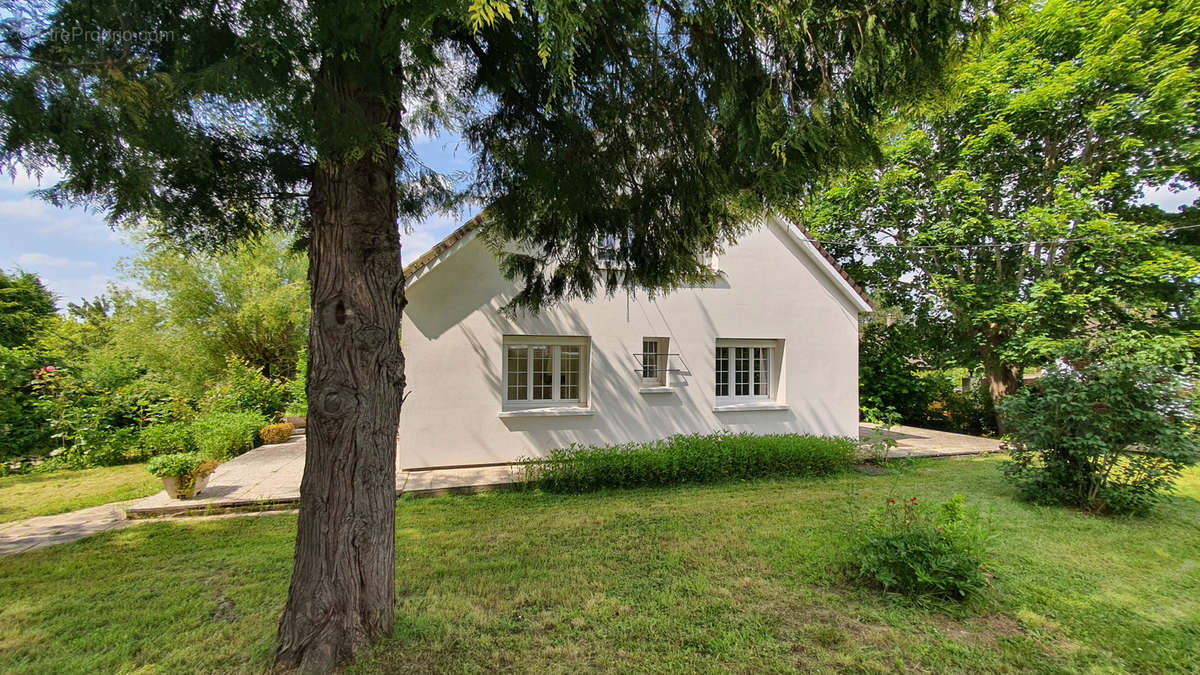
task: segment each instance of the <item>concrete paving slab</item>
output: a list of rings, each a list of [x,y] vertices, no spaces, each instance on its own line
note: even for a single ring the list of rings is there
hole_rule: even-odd
[[[82,538],[96,533],[128,526],[140,519],[229,515],[295,509],[299,501],[305,451],[305,435],[300,431],[285,443],[263,446],[223,464],[214,471],[205,490],[194,498],[185,500],[172,499],[163,492],[141,499],[95,507],[61,515],[41,517],[0,525],[0,555],[15,553]],[[477,492],[501,487],[520,480],[523,470],[514,464],[493,466],[397,471],[397,495],[434,495],[455,492]],[[859,426],[862,440],[883,436],[895,439],[898,445],[889,453],[890,457],[951,457],[1003,451],[998,440],[904,426],[894,426],[887,430],[865,423]]]
[[[879,424],[859,423],[860,440],[867,442],[881,436],[895,440],[897,444],[889,453],[889,457],[899,458],[910,457],[950,457],[1003,452],[1001,440],[900,425],[895,425],[885,430]]]

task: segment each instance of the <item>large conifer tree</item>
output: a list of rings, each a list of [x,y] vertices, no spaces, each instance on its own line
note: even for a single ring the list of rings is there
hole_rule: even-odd
[[[504,255],[504,270],[526,283],[517,305],[527,307],[629,285],[660,289],[704,276],[693,253],[735,238],[746,218],[779,203],[822,172],[871,153],[868,126],[879,114],[930,82],[985,18],[991,4],[980,0],[609,1],[585,4],[375,0],[49,0],[40,8],[8,0],[0,89],[3,158],[26,169],[57,168],[65,177],[44,195],[53,200],[98,203],[115,222],[146,218],[183,246],[214,247],[269,226],[301,228],[309,243],[312,314],[308,392],[310,422],[294,571],[277,653],[280,663],[324,671],[392,628],[395,442],[404,385],[404,359],[398,339],[404,296],[397,222],[454,202],[445,182],[422,168],[412,151],[413,134],[452,119],[462,124],[479,157],[475,196],[490,203],[489,237],[519,244]],[[610,234],[620,243],[615,271],[601,274],[592,245]]]

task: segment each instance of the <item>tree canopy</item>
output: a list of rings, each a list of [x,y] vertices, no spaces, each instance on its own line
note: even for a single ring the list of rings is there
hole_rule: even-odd
[[[55,297],[45,286],[39,277],[32,273],[19,270],[8,272],[0,270],[0,347],[16,347],[26,344],[56,312]]]
[[[1200,210],[1193,205],[1171,214],[1144,200],[1149,188],[1195,188],[1200,176],[1200,3],[1150,0],[1049,1],[1024,6],[957,70],[940,98],[885,128],[884,162],[878,167],[853,171],[807,201],[802,214],[831,250],[880,301],[926,327],[925,335],[950,361],[970,367],[983,363],[995,396],[1014,390],[1023,367],[1044,362],[1062,352],[1064,340],[1114,329],[1197,335],[1200,305]]]
[[[270,378],[291,378],[307,336],[310,312],[306,279],[307,263],[304,256],[291,249],[291,238],[277,234],[267,234],[238,243],[223,253],[185,255],[148,237],[140,254],[122,264],[125,277],[140,289],[139,295],[153,301],[129,300],[130,305],[119,319],[115,341],[125,350],[135,353],[140,361],[160,372],[177,372],[179,387],[197,397],[232,356],[260,369]],[[181,364],[179,354],[189,355]]]

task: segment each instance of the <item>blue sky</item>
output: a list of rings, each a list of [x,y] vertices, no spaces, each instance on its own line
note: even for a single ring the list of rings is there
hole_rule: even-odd
[[[118,260],[134,252],[125,233],[111,230],[105,223],[101,214],[78,208],[58,208],[28,194],[39,186],[35,179],[20,175],[13,181],[0,179],[0,230],[4,235],[0,242],[0,270],[18,268],[37,273],[60,298],[60,305],[94,297],[104,292],[108,284],[122,281],[115,269]],[[416,147],[423,161],[434,169],[447,173],[471,171],[472,155],[456,135],[444,134],[420,142]],[[406,263],[419,256],[478,210],[473,208],[457,216],[434,216],[414,226],[411,232],[402,232],[403,257]],[[1147,200],[1173,211],[1181,205],[1190,203],[1199,196],[1195,191],[1172,194],[1164,189],[1147,195]]]
[[[18,174],[15,180],[0,179],[0,269],[9,270],[16,268],[37,273],[60,298],[60,309],[70,302],[92,298],[104,292],[108,284],[122,281],[115,267],[119,259],[135,253],[125,232],[112,230],[104,221],[103,214],[81,208],[58,208],[31,195],[29,191],[52,184],[53,176],[39,184],[35,178]],[[421,141],[416,147],[423,161],[432,168],[447,173],[471,171],[473,157],[457,135],[446,134]],[[413,227],[411,232],[401,232],[403,257],[406,263],[421,255],[479,209],[472,208],[459,215],[431,217]]]

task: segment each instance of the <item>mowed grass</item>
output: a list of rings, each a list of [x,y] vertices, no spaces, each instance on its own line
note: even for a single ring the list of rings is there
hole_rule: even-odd
[[[672,489],[645,489],[566,496],[519,492],[400,501],[397,510],[397,622],[394,635],[354,664],[351,672],[829,671],[1194,671],[1200,635],[1200,470],[1188,471],[1178,496],[1149,519],[1107,519],[1020,503],[999,475],[997,459],[921,460],[889,475],[770,480]],[[268,668],[277,620],[288,587],[295,516],[266,515],[185,522],[155,522],[69,544],[0,559],[0,672],[260,672]],[[891,496],[945,499],[957,492],[985,511],[995,533],[989,569],[994,587],[972,603],[925,605],[860,586],[842,572],[847,531],[862,514]]]
[[[0,523],[39,516],[52,515],[104,504],[147,496],[163,490],[161,480],[148,474],[144,463],[73,471],[37,473],[0,477]]]

